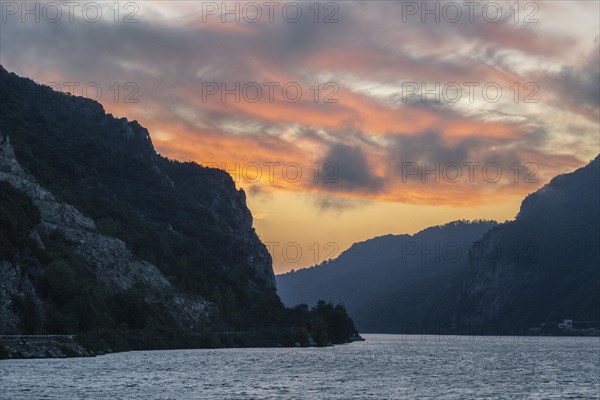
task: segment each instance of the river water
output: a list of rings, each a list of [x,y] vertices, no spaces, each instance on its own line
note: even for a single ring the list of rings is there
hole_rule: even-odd
[[[364,335],[367,341],[326,348],[288,348],[145,351],[112,354],[93,358],[21,360],[0,360],[0,399],[15,400],[54,399],[58,400],[85,399],[96,400],[111,399],[216,399],[522,399],[600,399],[600,338],[550,337],[500,337],[377,335]]]

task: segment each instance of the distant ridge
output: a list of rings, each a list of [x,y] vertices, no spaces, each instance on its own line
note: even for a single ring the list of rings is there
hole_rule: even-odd
[[[544,325],[550,332],[565,318],[600,322],[600,177],[600,157],[596,158],[587,165],[573,172],[555,177],[550,183],[525,198],[514,221],[498,225],[487,221],[471,223],[463,221],[426,229],[414,235],[388,235],[357,243],[331,263],[277,276],[278,292],[285,304],[309,302],[318,297],[344,303],[360,329],[365,332],[404,332],[408,325],[420,324],[424,326],[468,324],[516,326],[524,331]],[[472,242],[469,251],[456,260],[443,253],[444,246],[449,247],[450,242]],[[425,253],[418,249],[415,257],[407,254],[415,252],[414,244],[425,245]],[[441,256],[437,261],[431,253]],[[437,245],[440,249],[429,253]]]

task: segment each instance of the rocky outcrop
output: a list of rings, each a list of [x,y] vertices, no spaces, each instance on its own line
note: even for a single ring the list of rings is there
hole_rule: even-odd
[[[5,181],[28,196],[40,211],[41,221],[30,235],[40,248],[44,248],[44,238],[59,235],[74,253],[83,259],[87,267],[92,270],[98,283],[114,291],[122,291],[130,288],[137,284],[149,289],[148,293],[160,294],[162,300],[166,298],[165,309],[181,327],[188,328],[203,324],[216,310],[215,305],[197,296],[177,292],[169,281],[157,267],[149,262],[136,258],[122,240],[99,233],[93,220],[84,215],[71,205],[60,202],[31,175],[26,172],[17,160],[8,136],[0,142],[0,181]],[[30,281],[21,274],[19,266],[6,261],[0,261],[0,321],[5,330],[14,331],[19,319],[11,309],[11,295],[32,296],[42,305]],[[145,300],[151,303],[157,302],[157,297],[149,296]]]
[[[60,234],[71,246],[74,252],[85,260],[90,268],[94,270],[97,280],[105,285],[120,289],[130,288],[134,283],[139,282],[150,288],[170,288],[170,283],[155,266],[147,262],[136,259],[123,242],[115,238],[99,234],[93,220],[83,215],[72,206],[64,203],[57,202],[52,194],[37,183],[34,177],[26,173],[17,161],[8,136],[0,145],[0,180],[8,182],[14,187],[26,194],[40,211],[41,221],[34,235],[47,236],[51,234]]]
[[[518,259],[506,255],[519,247],[507,234],[501,230],[493,230],[472,249],[471,266],[467,271],[463,286],[462,301],[470,304],[461,317],[463,323],[483,324],[500,319],[503,311],[527,285],[535,284],[539,276],[534,269],[527,270],[519,267]]]
[[[15,297],[26,298],[31,298],[37,305],[39,309],[43,309],[42,303],[29,279],[22,274],[19,266],[6,261],[0,261],[0,335],[7,334],[13,334],[19,331],[20,316],[15,311],[12,304]]]
[[[84,336],[99,349],[165,348],[179,346],[216,346],[214,332],[253,330],[288,323],[283,305],[276,293],[271,257],[255,231],[245,194],[225,171],[170,159],[156,153],[149,131],[139,123],[107,114],[100,103],[61,92],[8,72],[0,65],[0,108],[0,131],[11,136],[2,145],[0,185],[7,195],[0,198],[0,205],[13,211],[0,215],[0,259],[11,263],[4,268],[19,268],[24,279],[28,279],[43,301],[45,319],[41,325],[29,298],[19,302],[20,313],[29,315],[19,333],[76,333]],[[257,343],[261,335],[254,335],[250,343]],[[220,344],[232,343],[219,339]]]
[[[174,176],[172,181],[166,176],[158,179],[168,179],[170,184],[177,190],[186,191],[201,202],[203,207],[209,212],[214,220],[214,228],[228,240],[218,250],[219,255],[223,257],[229,269],[235,270],[251,269],[255,276],[245,283],[258,290],[263,290],[265,286],[270,289],[275,289],[275,277],[272,267],[272,259],[266,247],[259,239],[253,227],[253,217],[246,204],[246,193],[241,189],[237,189],[234,182],[228,173],[218,169],[202,167],[201,172],[194,174],[192,179],[183,180],[178,176]],[[199,168],[195,164],[193,168]]]
[[[104,352],[97,353],[87,349],[80,345],[75,343],[48,342],[46,343],[43,342],[39,343],[15,344],[0,344],[0,346],[4,346],[5,358],[25,359],[42,358],[56,358],[79,357],[93,357],[97,355],[103,355]]]
[[[591,163],[573,172],[555,177],[550,183],[525,198],[515,220],[503,224],[489,231],[475,245],[460,296],[457,317],[460,322],[511,324],[516,324],[526,328],[548,322],[554,327],[556,322],[565,319],[596,321],[600,318],[598,295],[600,291],[600,247],[600,157],[596,157]]]

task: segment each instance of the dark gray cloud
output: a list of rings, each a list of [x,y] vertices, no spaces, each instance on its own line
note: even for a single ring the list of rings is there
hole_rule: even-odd
[[[559,72],[553,75],[541,77],[548,87],[555,90],[558,96],[557,101],[560,106],[566,106],[596,122],[600,117],[600,48],[596,47],[592,53],[579,64],[563,66]],[[596,46],[600,46],[599,39],[596,37]]]
[[[432,131],[428,131],[415,135],[399,135],[393,139],[393,144],[390,148],[390,159],[400,162],[435,162],[444,163],[461,161],[467,159],[474,146],[481,147],[481,143],[482,139],[476,138],[465,139],[454,145],[448,145],[441,134]]]
[[[382,189],[384,183],[382,178],[374,175],[361,148],[354,146],[343,144],[332,144],[325,156],[318,162],[322,170],[318,184],[327,190],[333,191],[348,192],[376,193]]]
[[[416,181],[422,179],[421,173],[427,169],[434,169],[438,164],[440,169],[449,167],[453,164],[460,166],[461,170],[468,172],[468,163],[476,163],[478,169],[489,164],[496,164],[500,166],[504,174],[511,174],[510,167],[517,163],[523,168],[524,164],[532,162],[537,164],[542,157],[539,148],[546,139],[548,134],[542,127],[532,127],[518,139],[510,138],[486,137],[484,132],[479,136],[473,136],[455,139],[450,142],[441,134],[435,131],[428,131],[413,135],[399,135],[393,138],[392,142],[387,149],[386,165],[390,168],[388,172],[389,177],[394,176]],[[407,164],[417,165],[418,173],[414,174],[407,174],[408,168]],[[428,182],[435,181],[429,178]]]

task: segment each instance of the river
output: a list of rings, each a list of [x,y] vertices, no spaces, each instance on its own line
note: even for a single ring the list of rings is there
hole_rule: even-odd
[[[107,400],[111,399],[171,399],[175,400],[206,399],[437,399],[600,399],[600,338],[566,337],[520,337],[365,335],[366,341],[326,348],[283,348],[143,351],[111,354],[92,358],[19,360],[0,360],[0,398],[4,400],[71,399]]]

